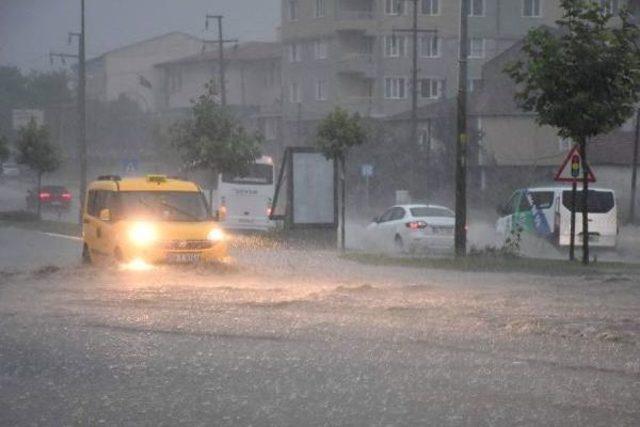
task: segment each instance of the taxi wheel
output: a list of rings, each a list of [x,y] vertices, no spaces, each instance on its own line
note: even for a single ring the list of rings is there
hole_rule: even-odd
[[[116,248],[114,252],[114,256],[116,261],[120,263],[124,262],[124,257],[120,248]]]
[[[88,265],[92,264],[92,261],[90,251],[87,244],[85,244],[83,245],[82,256],[82,263],[86,265]]]

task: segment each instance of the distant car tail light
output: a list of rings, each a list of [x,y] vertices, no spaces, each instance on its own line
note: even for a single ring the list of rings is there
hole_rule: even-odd
[[[413,230],[423,229],[427,227],[429,225],[424,221],[413,221],[405,224],[407,228],[409,228]]]
[[[68,201],[69,201],[73,198],[72,197],[70,193],[63,193],[61,196],[63,200]]]
[[[51,194],[46,192],[41,192],[39,195],[40,200],[47,200],[51,198]]]

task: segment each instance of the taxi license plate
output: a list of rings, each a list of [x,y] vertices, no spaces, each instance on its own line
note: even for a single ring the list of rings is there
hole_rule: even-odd
[[[197,253],[179,253],[177,254],[169,254],[167,257],[167,262],[174,263],[195,263],[201,261],[201,255]]]

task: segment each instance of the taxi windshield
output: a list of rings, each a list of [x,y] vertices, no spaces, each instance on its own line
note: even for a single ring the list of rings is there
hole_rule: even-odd
[[[209,219],[209,214],[204,196],[198,192],[175,192],[154,191],[150,192],[120,192],[119,213],[121,217],[130,218],[140,217],[149,218],[166,221],[205,221]]]

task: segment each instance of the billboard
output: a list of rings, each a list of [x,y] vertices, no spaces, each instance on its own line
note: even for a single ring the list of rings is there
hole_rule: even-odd
[[[294,152],[292,156],[293,168],[293,216],[295,224],[319,224],[324,223],[331,224],[335,222],[334,195],[335,191],[334,180],[334,164],[319,153]]]
[[[323,154],[311,148],[303,147],[290,147],[286,149],[273,200],[272,219],[283,219],[288,227],[299,228],[337,228],[337,176],[334,162],[325,158]]]
[[[44,123],[44,113],[42,110],[30,109],[13,109],[12,112],[12,121],[13,129],[17,131],[24,127],[26,127],[33,118],[38,126],[42,126]]]

